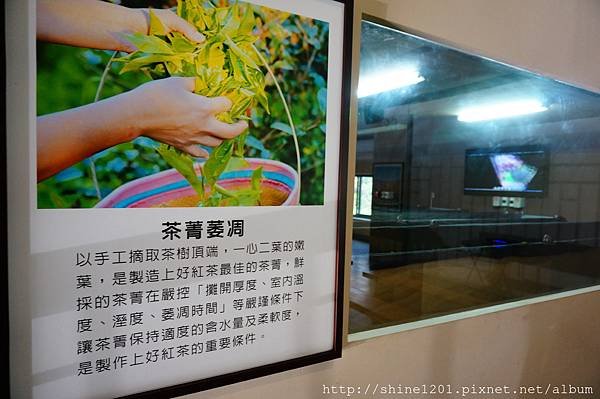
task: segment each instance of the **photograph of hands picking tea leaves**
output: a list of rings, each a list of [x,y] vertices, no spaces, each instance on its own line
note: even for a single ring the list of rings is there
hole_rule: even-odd
[[[241,1],[205,0],[112,1],[86,0],[75,2],[56,0],[38,0],[37,8],[37,208],[117,208],[323,205],[324,189],[328,47],[329,26],[326,22]]]

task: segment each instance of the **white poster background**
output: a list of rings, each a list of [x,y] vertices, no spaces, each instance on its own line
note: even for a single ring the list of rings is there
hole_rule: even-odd
[[[29,188],[30,222],[30,257],[28,267],[31,314],[31,396],[35,398],[106,398],[151,390],[188,382],[333,349],[335,315],[337,207],[341,106],[343,43],[343,4],[329,0],[309,0],[293,1],[258,0],[250,2],[329,22],[326,141],[324,206],[274,207],[143,209],[37,209],[35,173],[30,173]],[[163,221],[226,220],[244,219],[246,232],[243,238],[199,241],[183,240],[174,242],[173,246],[198,245],[218,245],[222,249],[229,249],[227,262],[248,261],[248,255],[231,253],[232,248],[254,242],[270,242],[276,240],[304,240],[306,251],[293,254],[304,257],[304,296],[302,301],[293,305],[294,317],[291,322],[261,326],[255,330],[260,338],[255,344],[235,349],[218,351],[88,376],[76,376],[78,360],[75,346],[78,340],[76,327],[79,316],[75,310],[75,300],[80,294],[75,288],[76,269],[74,256],[76,252],[140,249],[165,246],[161,232]],[[29,101],[29,114],[33,121],[29,133],[29,167],[34,172],[36,155],[35,100]],[[35,48],[35,15],[31,12],[29,45]],[[258,291],[245,296],[271,295],[269,287],[259,285]],[[85,293],[89,295],[116,292],[104,286]],[[157,318],[154,322],[146,320],[143,330],[163,327]],[[29,65],[30,82],[35,82],[36,64],[34,59]],[[157,310],[144,304],[139,309],[150,311]],[[113,269],[106,269],[105,277],[110,276]],[[114,356],[117,352],[108,351],[105,356]],[[35,11],[35,4],[30,0],[29,7]]]

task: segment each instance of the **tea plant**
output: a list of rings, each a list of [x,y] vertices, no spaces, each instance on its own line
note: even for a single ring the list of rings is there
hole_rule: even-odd
[[[272,77],[284,106],[297,152],[298,185],[300,181],[300,153],[293,121],[282,91],[269,65],[254,44],[258,38],[253,33],[255,26],[255,15],[251,5],[236,3],[227,7],[216,7],[210,1],[194,0],[179,0],[176,13],[195,26],[207,39],[201,43],[194,43],[178,32],[169,32],[150,9],[149,15],[150,25],[149,35],[135,34],[127,35],[126,39],[133,43],[139,50],[117,60],[124,63],[121,73],[140,70],[155,78],[174,76],[195,77],[195,93],[208,97],[224,96],[232,100],[231,110],[216,115],[219,120],[230,124],[241,119],[249,119],[249,111],[258,105],[269,114],[269,99],[265,89],[265,75],[261,67]],[[187,154],[171,146],[160,144],[156,150],[169,165],[179,171],[195,190],[200,198],[199,206],[213,206],[226,205],[237,206],[260,205],[260,182],[262,178],[262,167],[253,171],[250,186],[242,190],[230,191],[219,185],[218,180],[223,172],[249,166],[244,159],[244,147],[248,134],[247,130],[234,139],[226,140],[213,150],[200,170],[200,178],[196,172],[193,159]]]

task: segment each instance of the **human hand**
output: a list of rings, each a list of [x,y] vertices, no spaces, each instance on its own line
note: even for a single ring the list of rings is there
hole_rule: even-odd
[[[148,34],[150,30],[150,18],[149,9],[139,9],[129,8],[103,1],[93,0],[36,0],[36,34],[38,39],[51,42],[90,48],[131,52],[136,50],[135,46],[123,37],[133,33]],[[180,32],[190,40],[194,42],[203,42],[205,38],[196,28],[170,10],[158,9],[152,9],[153,14],[161,21],[167,32]]]
[[[203,42],[205,39],[204,35],[199,32],[194,26],[170,10],[162,9],[152,9],[153,14],[161,21],[167,31],[166,33],[175,32],[181,33],[193,42]],[[147,9],[142,11],[146,13],[148,27],[145,33],[149,34],[150,30],[149,11]]]
[[[213,147],[218,146],[224,139],[232,139],[248,128],[247,122],[242,121],[232,124],[221,122],[216,117],[219,113],[227,111],[232,107],[231,101],[225,97],[210,98],[194,94],[194,78],[172,77],[147,83],[127,93],[125,103],[129,109],[130,121],[124,121],[132,126],[137,135],[143,135],[177,148],[195,157],[207,157],[209,153],[197,145],[203,145]]]
[[[163,9],[152,9],[152,13],[159,19],[166,31],[166,33],[174,32],[178,32],[182,34],[192,42],[200,43],[205,40],[205,36],[199,32],[195,27],[185,20],[169,10]],[[150,33],[150,9],[129,9],[131,12],[136,13],[138,17],[142,15],[145,21],[143,28],[133,28],[133,30],[146,35]],[[120,47],[121,51],[132,52],[137,50],[136,46],[126,40],[123,40]]]

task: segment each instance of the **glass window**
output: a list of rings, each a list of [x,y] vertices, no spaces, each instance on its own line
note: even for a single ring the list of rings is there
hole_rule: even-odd
[[[372,188],[373,176],[355,176],[354,199],[354,210],[353,214],[356,216],[360,216],[365,217],[371,216],[372,210]]]
[[[370,219],[355,218],[350,303],[350,333],[533,297],[600,284],[600,95],[483,58],[469,54],[366,20],[362,25],[360,77],[358,91],[359,102],[354,215],[370,215]]]

